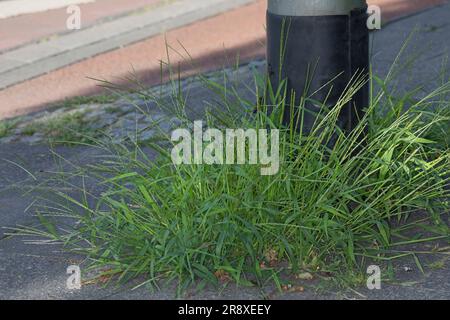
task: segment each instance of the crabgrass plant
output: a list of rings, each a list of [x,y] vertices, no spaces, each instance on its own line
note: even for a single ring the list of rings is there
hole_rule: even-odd
[[[420,98],[413,99],[410,92],[395,98],[388,90],[387,81],[371,76],[369,82],[381,89],[373,93],[364,116],[352,132],[342,132],[336,124],[340,112],[367,81],[363,75],[354,77],[335,105],[323,107],[310,134],[295,129],[293,124],[283,125],[282,114],[287,105],[285,85],[273,91],[262,76],[255,75],[253,88],[254,99],[248,100],[240,95],[243,84],[229,81],[225,71],[220,82],[200,75],[198,79],[212,95],[204,116],[208,128],[259,128],[280,129],[280,169],[278,175],[262,176],[257,165],[173,165],[170,154],[171,145],[170,134],[161,130],[158,139],[144,143],[131,139],[120,143],[93,140],[93,146],[109,154],[76,175],[84,182],[87,178],[104,190],[96,195],[83,186],[76,197],[55,188],[55,193],[61,201],[53,200],[37,207],[38,216],[44,228],[25,228],[19,233],[31,236],[43,236],[62,243],[69,250],[85,254],[94,267],[106,268],[120,280],[140,277],[142,284],[157,285],[161,280],[177,282],[180,293],[194,284],[216,284],[225,277],[239,285],[263,285],[271,281],[281,287],[280,273],[308,272],[335,276],[363,274],[366,261],[388,261],[409,255],[417,259],[413,250],[403,248],[409,244],[449,239],[449,228],[445,221],[448,214],[449,153],[448,140],[450,82],[445,82],[439,87]],[[177,116],[182,126],[189,127],[193,119],[188,116],[185,94],[177,81],[173,81],[172,93],[168,99],[144,90],[136,90],[141,98]],[[297,108],[302,111],[310,98],[305,97]],[[61,226],[60,217],[74,221]],[[151,148],[157,154],[156,158],[148,156]],[[297,120],[300,124],[304,113],[299,111]]]

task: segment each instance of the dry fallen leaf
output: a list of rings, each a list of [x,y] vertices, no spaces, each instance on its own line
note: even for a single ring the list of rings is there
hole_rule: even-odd
[[[222,282],[226,282],[231,281],[231,279],[230,274],[223,270],[217,270],[214,274],[218,280]]]
[[[282,287],[283,291],[290,292],[288,293],[299,292],[304,292],[304,287],[302,286],[293,286],[290,284],[286,285],[283,285]]]
[[[300,286],[295,286],[291,288],[290,291],[291,292],[304,292],[304,287]]]
[[[290,284],[286,284],[288,285],[283,285],[282,288],[284,291],[289,291],[292,287],[292,285]]]
[[[83,281],[82,280],[82,285],[86,285],[101,284],[105,284],[108,282],[112,279],[113,275],[101,275],[101,276],[91,279]]]
[[[93,278],[82,281],[82,285],[88,285],[101,284],[105,284],[109,282],[115,275],[120,274],[120,272],[112,272],[112,269],[105,269],[101,274]]]
[[[269,262],[269,265],[272,267],[276,266],[278,263],[278,253],[273,249],[268,249],[270,250],[266,251],[264,255],[267,262]]]
[[[278,256],[277,252],[273,249],[269,249],[267,252],[266,250],[265,257],[268,261],[277,260],[277,256]]]
[[[314,278],[312,274],[308,272],[303,272],[305,273],[302,273],[295,275],[295,278],[301,280],[312,280]]]

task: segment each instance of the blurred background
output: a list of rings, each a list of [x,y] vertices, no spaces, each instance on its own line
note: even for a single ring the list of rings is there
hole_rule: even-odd
[[[236,64],[265,58],[265,20],[266,0],[0,0],[0,119],[8,118],[45,108],[51,104],[71,97],[98,94],[102,90],[92,78],[120,82],[131,73],[148,86],[156,85],[167,80],[167,68],[168,62],[183,77]],[[446,0],[370,0],[368,4],[381,6],[383,23],[391,21],[446,2]]]

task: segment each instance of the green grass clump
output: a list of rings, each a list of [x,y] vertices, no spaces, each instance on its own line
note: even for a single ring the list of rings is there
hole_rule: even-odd
[[[351,133],[344,133],[336,125],[339,113],[365,83],[361,78],[354,79],[337,104],[318,115],[312,133],[306,135],[292,125],[282,126],[282,116],[287,105],[281,90],[275,93],[261,79],[255,82],[255,97],[263,96],[257,103],[243,99],[232,82],[219,83],[200,77],[211,91],[211,101],[218,101],[206,114],[207,126],[215,128],[280,128],[280,172],[273,176],[261,176],[259,166],[245,165],[173,165],[170,156],[170,138],[147,145],[159,154],[156,160],[149,157],[148,149],[137,144],[97,144],[110,154],[81,174],[95,180],[105,190],[100,194],[92,195],[83,187],[80,201],[56,190],[65,205],[53,204],[39,208],[39,216],[47,231],[29,228],[27,234],[44,235],[63,242],[68,249],[87,254],[96,267],[107,267],[122,280],[145,275],[145,283],[155,284],[158,279],[178,280],[181,290],[195,282],[218,283],[218,274],[225,274],[241,285],[262,285],[269,279],[279,283],[278,274],[283,270],[294,272],[301,270],[330,272],[336,276],[350,273],[360,275],[366,260],[391,260],[414,252],[397,251],[397,247],[438,239],[449,240],[449,230],[442,217],[448,213],[449,149],[439,138],[439,129],[448,124],[450,103],[447,98],[437,99],[450,93],[450,83],[445,84],[414,103],[405,99],[393,99],[384,87],[371,97],[371,102],[359,124]],[[186,102],[181,91],[176,90],[172,99],[163,99],[142,92],[143,97],[175,112],[187,127],[193,122],[186,114]],[[59,228],[51,223],[51,216],[73,217],[78,226]],[[309,98],[305,97],[298,108],[302,111]],[[432,104],[438,112],[427,107]],[[303,118],[299,112],[299,124]]]
[[[16,121],[10,120],[1,120],[0,123],[0,138],[2,138],[8,136],[16,126]]]
[[[95,131],[90,127],[89,123],[84,120],[84,112],[75,112],[66,114],[45,120],[36,120],[26,125],[22,130],[22,134],[25,135],[31,136],[37,133],[42,133],[50,142],[64,144],[71,144],[75,142],[89,142],[95,135]]]
[[[70,98],[65,100],[61,103],[56,106],[67,108],[69,109],[78,107],[82,105],[89,104],[107,104],[115,102],[117,99],[116,97],[112,95],[102,94],[103,95],[83,96],[78,96]]]

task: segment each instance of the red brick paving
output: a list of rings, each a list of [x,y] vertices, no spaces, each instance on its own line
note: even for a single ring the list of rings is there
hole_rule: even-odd
[[[0,118],[9,117],[41,108],[46,104],[73,96],[97,93],[101,91],[96,82],[86,77],[91,77],[119,81],[119,77],[125,77],[133,69],[137,71],[137,75],[149,85],[159,84],[160,80],[160,67],[159,60],[166,60],[165,38],[172,48],[170,58],[172,65],[180,68],[183,76],[194,74],[203,71],[213,69],[225,64],[235,63],[237,54],[241,61],[246,61],[259,57],[263,57],[265,52],[265,33],[264,29],[266,0],[259,0],[254,3],[202,21],[174,30],[167,32],[166,37],[160,35],[121,49],[106,53],[28,81],[0,91]],[[447,1],[443,0],[374,0],[368,2],[381,5],[385,20],[389,20]],[[187,62],[185,53],[183,58],[178,54],[184,51],[179,42],[186,48],[194,62]]]
[[[66,20],[68,16],[65,8],[38,13],[22,15],[5,19],[0,19],[0,52],[9,49],[40,39],[56,34],[67,31],[66,26]],[[95,3],[79,4],[82,12],[82,27],[86,27],[105,18],[122,14],[143,7],[156,4],[162,0],[97,0]]]

